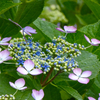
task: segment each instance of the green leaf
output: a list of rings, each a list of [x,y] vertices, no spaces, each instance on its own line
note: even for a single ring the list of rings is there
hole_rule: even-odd
[[[92,79],[95,78],[98,74],[100,70],[99,65],[100,67],[100,63],[99,60],[98,60],[96,55],[88,52],[89,51],[81,51],[82,53],[79,57],[75,58],[79,65],[79,69],[80,68],[84,71],[88,70],[92,71],[92,75],[88,78]],[[95,70],[94,71],[94,69],[95,69]]]
[[[81,34],[86,34],[87,36],[89,36],[90,40],[91,38],[95,38],[97,39],[100,40],[100,34],[99,33],[100,33],[100,20],[97,22],[93,24],[90,24],[90,25],[85,26],[78,30],[79,32],[81,32]],[[100,46],[92,46],[90,49],[88,49],[90,51],[95,54],[98,55],[99,60],[100,59],[100,53],[99,52],[100,51]],[[86,46],[87,43],[89,45],[89,43],[85,40],[85,42],[83,40],[82,43],[84,43],[85,45]],[[82,39],[82,35],[80,35],[81,37],[80,37],[81,39],[84,40]],[[80,33],[79,33],[80,34]],[[77,39],[76,40],[77,40]],[[79,39],[78,39],[79,40]],[[80,42],[81,43],[81,42]]]
[[[33,22],[40,14],[43,8],[44,2],[44,0],[32,0],[30,1],[24,2],[20,5],[19,5],[17,13],[14,21],[18,23],[23,27],[24,27],[29,24]]]
[[[39,35],[39,34],[43,37],[44,37],[45,40],[50,41],[55,37],[58,37],[60,34],[60,36],[64,34],[65,33],[59,32],[61,31],[56,30],[57,26],[49,22],[41,20],[42,19],[38,19],[33,22],[33,23],[37,29],[35,29],[40,31],[40,32],[36,34]],[[39,38],[41,38],[40,35]]]
[[[76,15],[76,16],[81,24],[84,25],[86,25],[94,23],[98,21],[94,15],[92,14],[89,14],[85,15]],[[91,19],[91,20],[90,21],[90,19]]]
[[[83,100],[82,97],[78,92],[78,91],[69,86],[66,85],[66,82],[60,82],[56,84],[59,88],[70,94],[70,95],[78,100]]]
[[[5,19],[1,18],[0,19],[0,26],[1,24],[0,29],[0,36],[5,37],[10,36],[11,38],[12,35],[16,35],[18,33],[19,29],[20,28],[11,22]]]
[[[83,27],[79,29],[76,33],[70,34],[67,35],[67,41],[71,42],[72,43],[78,43],[85,46],[86,47],[90,45],[90,43],[88,43],[84,37],[84,34],[90,38],[90,40],[93,38],[100,40],[100,33],[99,35],[100,31],[100,19],[99,21],[93,24],[90,24]],[[88,51],[93,53],[96,54],[99,59],[100,59],[100,55],[99,50],[100,52],[100,46],[92,46],[89,48],[87,48]]]
[[[0,16],[2,14],[11,8],[16,6],[22,3],[13,3],[12,1],[8,0],[1,0],[0,3]]]
[[[84,1],[94,14],[98,20],[99,18],[100,20],[100,4],[93,0],[84,0]]]
[[[13,88],[9,85],[9,82],[14,82],[17,80],[13,78],[8,75],[0,74],[0,95],[2,95],[9,94],[7,95],[11,94],[15,94],[13,93],[17,90]],[[27,90],[21,91],[20,90],[16,93],[15,98],[16,96],[16,100],[23,100],[28,99],[29,100],[33,100],[33,97],[31,96],[32,90],[30,89],[25,89]],[[26,86],[26,85],[25,84],[25,86]]]
[[[61,97],[58,89],[55,87],[49,84],[50,85],[47,85],[44,89],[44,95],[45,93],[43,100],[61,100]]]
[[[77,15],[76,7],[77,9],[77,2],[76,1],[68,0],[64,1],[66,0],[57,0],[57,2],[61,9],[64,14],[68,20],[69,24],[73,24],[72,25],[76,23],[77,19],[75,15],[76,13]]]

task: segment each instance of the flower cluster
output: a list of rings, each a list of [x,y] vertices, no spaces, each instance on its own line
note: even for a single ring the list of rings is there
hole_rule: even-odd
[[[17,61],[17,65],[23,66],[24,62],[28,59],[32,60],[34,63],[35,64],[34,67],[35,68],[41,69],[44,73],[48,72],[51,68],[52,67],[54,67],[55,70],[71,71],[73,69],[78,67],[78,63],[74,58],[79,56],[81,53],[81,51],[79,51],[84,49],[84,46],[76,43],[72,44],[66,41],[64,37],[59,36],[58,38],[54,37],[55,38],[51,41],[53,42],[48,42],[43,46],[41,45],[37,42],[32,42],[32,38],[28,38],[27,42],[27,44],[23,38],[14,38],[14,39],[10,41],[9,49],[11,53],[11,56],[13,56],[13,60]]]
[[[2,95],[0,96],[0,100],[15,100],[15,99],[14,95],[10,94],[11,95],[5,94],[7,95]]]

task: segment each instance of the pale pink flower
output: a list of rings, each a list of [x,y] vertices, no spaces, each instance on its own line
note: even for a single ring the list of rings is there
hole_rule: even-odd
[[[32,97],[36,100],[42,100],[43,96],[44,98],[44,93],[42,89],[38,91],[34,89],[32,91]]]
[[[96,99],[92,97],[88,97],[89,100],[96,100]]]
[[[83,84],[87,84],[89,81],[89,79],[87,77],[91,76],[92,72],[90,71],[84,71],[82,74],[82,70],[79,68],[75,68],[74,70],[73,68],[73,73],[69,74],[69,76],[68,77],[73,80],[77,80],[79,82]]]
[[[0,44],[1,45],[9,45],[9,43],[6,43],[11,40],[11,37],[8,37],[2,39],[2,41],[0,36],[0,41],[1,39]]]
[[[14,57],[9,56],[10,54],[11,53],[7,50],[3,50],[5,51],[1,51],[0,54],[0,63],[1,63],[8,60],[12,59]]]
[[[27,27],[23,28],[23,30],[19,31],[22,33],[24,29],[24,34],[27,34],[31,36],[31,35],[32,34],[36,34],[37,33],[36,30],[29,26],[25,26]],[[31,34],[30,34],[30,33],[31,33]]]
[[[27,88],[26,85],[24,88],[25,82],[26,81],[22,78],[19,79],[14,82],[16,83],[9,82],[10,86],[18,90],[23,90]]]
[[[93,40],[92,38],[90,42],[90,40],[85,34],[84,36],[88,43],[89,42],[91,45],[98,46],[99,43],[100,45],[100,41],[96,39],[93,38]]]
[[[22,68],[21,66],[20,68],[20,65],[17,69],[18,72],[24,75],[30,74],[33,75],[38,75],[44,72],[41,71],[43,70],[38,69],[34,69],[34,65],[33,61],[32,61],[28,59],[28,60],[25,61]]]
[[[62,32],[69,33],[75,33],[77,29],[78,28],[76,28],[73,26],[64,26],[64,30],[61,28],[55,28],[58,30]]]

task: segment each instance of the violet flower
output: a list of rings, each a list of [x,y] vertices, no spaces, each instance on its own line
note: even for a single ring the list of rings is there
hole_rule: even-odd
[[[69,33],[75,33],[77,29],[78,28],[76,28],[73,26],[64,26],[64,30],[61,28],[55,28],[58,30],[62,32]]]
[[[96,100],[96,99],[92,97],[88,97],[89,100]],[[98,100],[100,100],[100,94],[99,92],[99,96]]]
[[[87,41],[88,42],[92,45],[94,46],[98,46],[99,43],[100,45],[100,41],[96,39],[93,38],[93,40],[92,38],[90,42],[90,40],[85,34],[84,36]]]
[[[87,84],[89,82],[89,79],[87,77],[91,76],[92,73],[91,71],[85,71],[82,73],[82,70],[80,68],[75,68],[75,69],[73,69],[73,73],[69,74],[69,76],[68,76],[70,79],[72,79],[72,80],[77,80],[79,82],[83,84]],[[74,73],[74,74],[73,74]]]
[[[29,26],[25,26],[27,27],[23,28],[23,30],[20,31],[22,34],[24,29],[24,35],[25,34],[27,34],[31,36],[31,35],[32,34],[36,34],[37,33],[36,30]],[[30,34],[30,33],[31,33],[31,34]]]
[[[44,93],[42,89],[38,91],[34,89],[32,91],[32,97],[36,100],[42,100],[43,96],[44,98]]]
[[[1,63],[8,60],[12,59],[14,57],[9,56],[10,54],[11,53],[7,50],[3,50],[5,51],[1,51],[0,54],[0,63]]]
[[[18,90],[23,90],[27,88],[26,85],[24,88],[25,82],[26,81],[22,78],[19,79],[14,82],[16,83],[9,82],[10,86]]]
[[[8,37],[2,39],[2,41],[0,36],[0,41],[1,39],[0,44],[1,45],[9,45],[9,43],[6,43],[11,40],[11,37]]]
[[[32,61],[28,59],[28,60],[25,61],[23,65],[25,67],[20,67],[20,65],[17,69],[18,72],[24,75],[30,74],[33,75],[38,75],[44,72],[41,71],[43,70],[37,69],[32,69],[34,68],[34,64],[33,61]]]

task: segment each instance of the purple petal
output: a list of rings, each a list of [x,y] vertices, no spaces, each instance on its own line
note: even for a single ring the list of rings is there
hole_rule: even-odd
[[[71,75],[70,73],[68,77],[73,80],[78,80],[78,76],[74,75],[76,74],[71,73]]]
[[[23,87],[25,84],[25,80],[22,78],[19,79],[15,81],[15,86],[19,88]]]
[[[83,84],[87,84],[89,81],[89,79],[87,78],[79,78],[78,81],[79,82]]]
[[[58,30],[62,32],[66,32],[64,30],[60,28],[55,28]]]
[[[78,29],[73,26],[64,26],[64,30],[68,33],[75,33],[76,31]]]
[[[33,33],[37,33],[36,30],[29,26],[26,26],[25,28],[25,32]]]
[[[31,73],[29,74],[34,75],[38,75],[42,73],[43,73],[43,71],[39,69],[35,69],[29,72]]]
[[[84,36],[88,43],[89,42],[90,44],[90,39],[85,35]]]
[[[28,61],[27,59],[24,63],[24,67],[27,68],[25,69],[29,71],[33,69],[34,68],[34,64],[33,61],[32,61],[28,59]]]
[[[32,91],[32,95],[35,100],[42,100],[43,96],[44,98],[44,93],[42,89],[38,91],[34,89]]]
[[[92,72],[90,71],[84,71],[81,75],[81,77],[87,77],[91,76]]]
[[[100,92],[99,95],[100,97]]]
[[[89,100],[97,100],[92,97],[88,97]]]
[[[9,43],[4,43],[0,42],[0,45],[9,45]]]
[[[14,83],[10,82],[9,81],[10,86],[16,89],[17,89]]]
[[[0,58],[4,59],[10,55],[10,52],[7,50],[3,50],[5,51],[1,51],[0,54]]]
[[[100,97],[97,99],[100,100]]]
[[[80,76],[82,71],[80,68],[76,68],[72,70],[74,71],[73,72],[78,76]]]
[[[91,39],[91,43],[95,45],[98,44],[100,44],[100,41],[96,39]]]
[[[3,38],[1,42],[7,42],[12,39],[10,38],[12,37],[5,37],[7,38]]]
[[[24,75],[27,75],[29,73],[22,67],[18,67],[17,70],[18,72]]]

